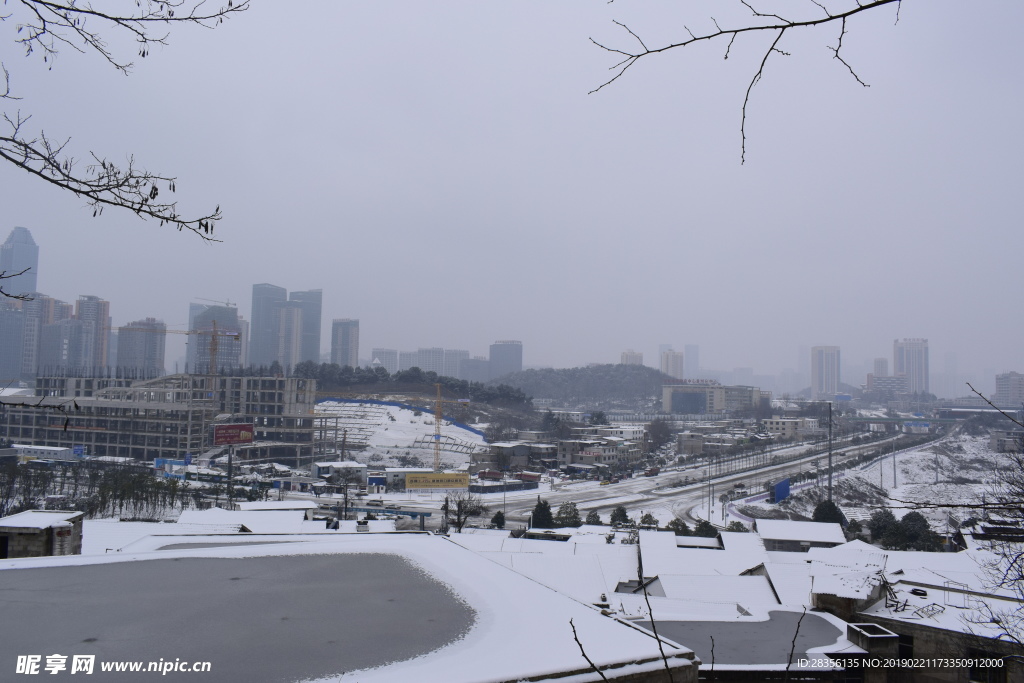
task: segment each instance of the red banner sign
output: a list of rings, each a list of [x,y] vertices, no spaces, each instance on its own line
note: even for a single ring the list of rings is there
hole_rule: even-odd
[[[222,424],[213,426],[214,432],[213,444],[216,446],[239,444],[251,444],[253,441],[253,424]]]

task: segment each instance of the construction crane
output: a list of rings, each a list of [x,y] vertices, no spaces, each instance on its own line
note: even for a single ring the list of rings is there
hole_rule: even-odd
[[[435,427],[434,440],[434,472],[440,471],[441,443],[441,426],[443,418],[442,407],[444,403],[451,403],[466,404],[470,402],[469,399],[446,400],[442,398],[442,385],[436,382],[436,396],[434,410],[434,423]]]
[[[154,333],[162,333],[188,335],[210,335],[209,350],[210,359],[209,370],[209,374],[216,374],[216,356],[219,346],[219,337],[230,337],[238,340],[240,335],[238,332],[220,331],[218,329],[216,319],[212,323],[212,329],[208,330],[178,330],[128,326],[120,327],[108,327],[108,329],[115,331],[132,331]]]
[[[205,301],[220,304],[227,307],[237,307],[237,305],[232,303],[228,300],[224,301],[215,300],[206,298],[198,297],[194,297],[198,301]]]

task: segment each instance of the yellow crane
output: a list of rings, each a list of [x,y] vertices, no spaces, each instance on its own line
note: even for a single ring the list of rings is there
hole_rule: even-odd
[[[210,363],[209,366],[209,374],[216,374],[216,356],[219,346],[219,337],[230,337],[236,339],[240,336],[238,332],[220,331],[218,329],[216,319],[212,323],[212,329],[208,330],[177,330],[127,326],[106,328],[115,331],[136,331],[152,333],[161,333],[191,335],[210,335],[209,348]]]
[[[442,407],[444,403],[451,403],[466,404],[470,402],[469,399],[445,400],[442,396],[442,385],[436,382],[436,396],[434,408],[434,423],[435,427],[434,440],[434,472],[440,471],[441,444],[441,426],[443,419]]]

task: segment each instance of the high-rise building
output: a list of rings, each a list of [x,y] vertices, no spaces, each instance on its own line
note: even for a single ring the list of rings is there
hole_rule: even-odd
[[[334,319],[332,324],[331,345],[331,362],[343,366],[350,366],[354,368],[359,366],[359,319]],[[377,352],[381,349],[374,349],[374,360],[380,360],[382,364],[389,373],[396,372],[398,366],[397,351],[391,350],[384,350],[391,352],[384,355],[388,358],[377,358]]]
[[[242,327],[235,307],[211,305],[194,316],[190,347],[195,347],[195,365],[189,368],[191,373],[202,374],[240,367],[241,363],[242,337]],[[211,352],[215,349],[215,363],[211,366]]]
[[[459,378],[468,382],[486,383],[491,377],[489,358],[480,356],[460,360],[459,373]]]
[[[1016,372],[1009,372],[1001,374],[996,374],[995,379],[996,388],[993,398],[993,402],[1002,407],[1011,407],[1018,410],[1024,405],[1024,374]]]
[[[151,318],[132,322],[119,329],[116,362],[116,367],[121,370],[126,370],[140,377],[151,378],[163,375],[167,334],[164,322]]]
[[[643,353],[630,350],[621,352],[620,364],[627,365],[643,365]]]
[[[293,291],[289,296],[289,300],[298,304],[302,310],[301,327],[301,339],[299,353],[299,360],[320,363],[321,324],[322,312],[322,289],[303,291]]]
[[[418,366],[418,352],[404,351],[400,351],[398,354],[398,370],[407,370]]]
[[[811,348],[811,380],[812,400],[831,399],[839,392],[840,374],[840,350],[838,346],[816,346]]]
[[[301,303],[294,301],[283,302],[277,312],[279,320],[277,326],[278,340],[275,358],[282,368],[289,375],[296,365],[302,361],[303,311]]]
[[[280,309],[287,300],[287,292],[285,288],[265,283],[253,285],[250,333],[249,360],[250,365],[268,367],[278,358],[278,350],[280,342]]]
[[[43,326],[73,317],[73,305],[52,298],[37,292],[33,292],[31,300],[22,302],[21,309],[25,315],[23,332],[22,355],[22,378],[28,380],[35,378],[39,367],[39,357]]]
[[[440,347],[432,347],[428,348],[420,348],[417,352],[417,361],[416,365],[424,372],[434,372],[441,376],[444,370],[444,356],[445,350]]]
[[[69,318],[42,326],[41,330],[38,363],[38,371],[44,373],[74,371],[94,372],[99,369],[95,365],[95,326],[92,321],[85,321],[74,318]]]
[[[927,339],[915,338],[911,339],[894,340],[894,352],[893,373],[897,376],[905,376],[907,380],[907,392],[912,393],[929,393],[929,356]]]
[[[449,349],[444,350],[443,370],[442,375],[455,378],[462,379],[460,372],[461,363],[470,358],[470,354],[468,350]]]
[[[98,369],[107,367],[108,361],[108,348],[110,333],[110,306],[109,302],[92,295],[81,295],[75,303],[75,318],[91,328],[92,345],[91,362],[87,363],[86,367]]]
[[[0,271],[6,276],[0,282],[0,288],[8,294],[15,295],[37,292],[37,278],[39,249],[33,239],[29,229],[22,227],[15,227],[0,248]]]
[[[16,308],[12,302],[8,302],[0,298],[0,386],[8,386],[22,378],[22,367],[25,315],[23,311]]]
[[[509,374],[522,371],[522,342],[514,340],[495,341],[490,347],[489,360],[491,378],[497,378]]]
[[[664,374],[676,379],[683,379],[685,376],[685,356],[683,352],[677,352],[669,349],[661,352],[661,372]]]
[[[876,377],[884,377],[888,376],[888,360],[883,357],[881,358],[875,358],[873,364],[873,375]]]
[[[374,348],[371,354],[371,363],[374,364],[378,363],[387,370],[389,374],[393,374],[399,370],[399,355],[398,351],[394,349]],[[333,344],[332,346],[332,355],[333,353]]]
[[[684,375],[686,378],[693,379],[700,377],[699,345],[684,345]]]

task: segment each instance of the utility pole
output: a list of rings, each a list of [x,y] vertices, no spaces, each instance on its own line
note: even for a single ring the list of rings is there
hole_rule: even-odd
[[[828,478],[828,501],[833,502],[833,439],[832,416],[832,402],[828,401],[829,411],[829,421],[828,444],[828,461],[829,465]]]

